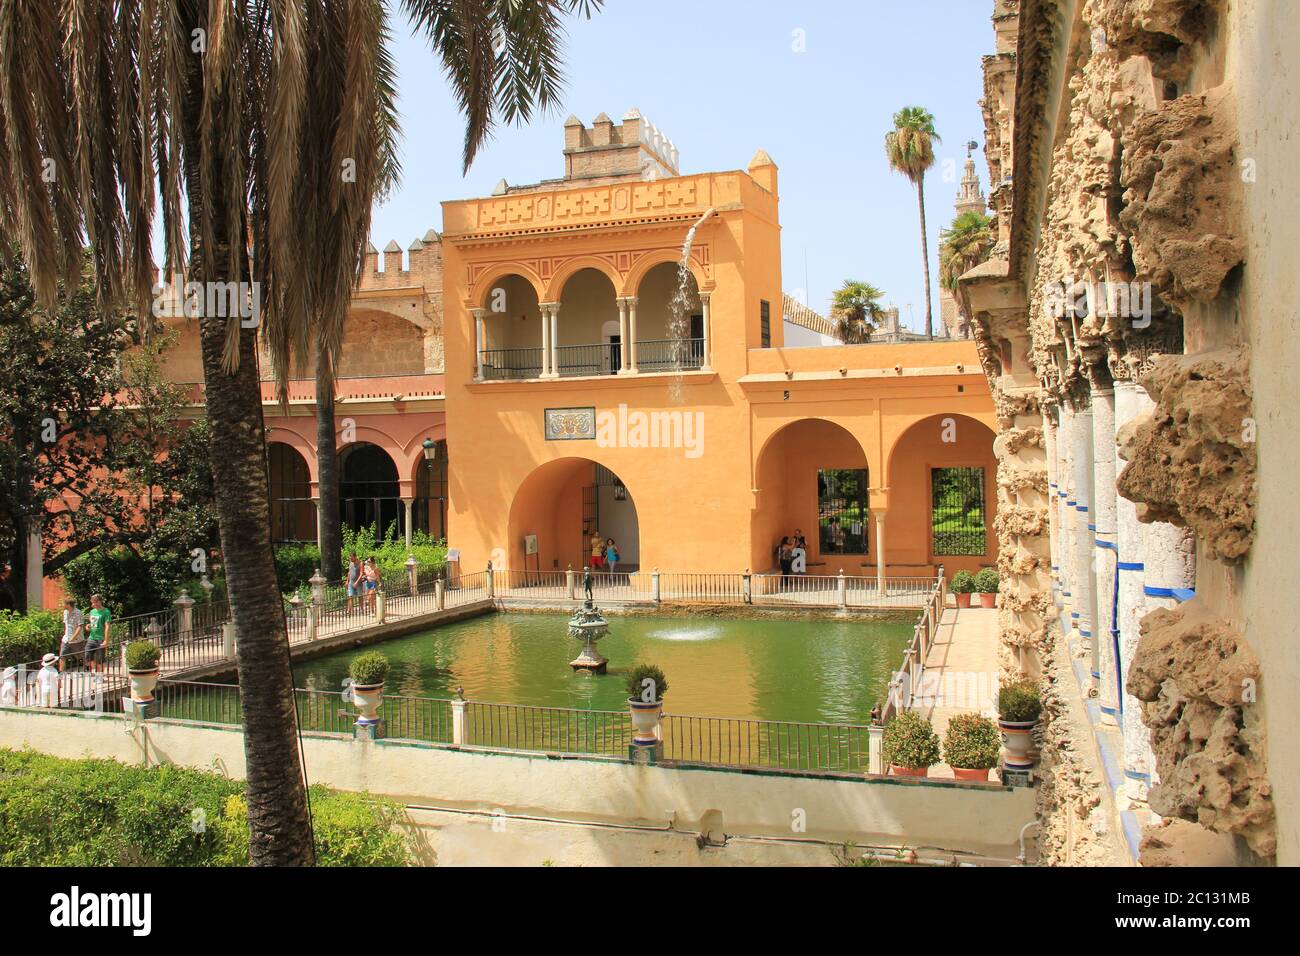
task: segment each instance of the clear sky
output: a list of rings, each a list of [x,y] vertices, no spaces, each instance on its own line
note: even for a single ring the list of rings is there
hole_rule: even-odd
[[[681,173],[744,169],[760,147],[779,165],[784,288],[824,314],[831,291],[847,277],[880,286],[907,326],[921,328],[924,304],[916,194],[908,180],[888,170],[882,143],[897,108],[921,104],[934,114],[942,143],[936,147],[937,163],[925,180],[935,322],[938,318],[937,251],[939,230],[951,221],[967,140],[982,142],[980,57],[993,49],[990,0],[628,0],[611,0],[591,21],[573,20],[566,48],[568,82],[562,108],[523,127],[500,127],[465,177],[460,172],[463,122],[434,59],[398,13],[393,16],[403,130],[403,185],[373,216],[372,240],[379,249],[394,238],[403,249],[430,228],[441,229],[441,200],[489,195],[499,179],[522,185],[562,175],[563,121],[572,113],[588,125],[603,110],[617,123],[633,105],[679,147]],[[987,193],[985,164],[979,153],[976,165]]]

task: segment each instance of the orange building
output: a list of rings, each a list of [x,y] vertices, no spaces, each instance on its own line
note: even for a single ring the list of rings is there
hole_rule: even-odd
[[[451,450],[449,540],[461,552],[462,566],[552,570],[583,566],[592,532],[616,539],[624,567],[686,571],[769,570],[780,536],[804,532],[811,573],[920,573],[942,563],[950,570],[994,564],[994,406],[971,341],[784,348],[777,166],[760,150],[746,170],[680,176],[676,150],[634,110],[617,126],[602,115],[589,129],[572,117],[565,125],[565,178],[524,187],[500,185],[492,197],[443,203],[445,391],[447,438]],[[945,529],[944,512],[956,500],[964,528],[978,511],[979,540]]]

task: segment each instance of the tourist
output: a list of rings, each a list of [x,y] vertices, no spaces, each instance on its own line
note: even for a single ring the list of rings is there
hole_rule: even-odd
[[[801,548],[807,551],[807,542],[800,528],[796,528],[794,532],[793,543],[794,547]]]
[[[355,551],[350,554],[346,580],[346,591],[347,595],[346,608],[346,613],[352,613],[354,599],[361,598],[360,589],[362,574],[362,567],[358,556]]]
[[[58,668],[61,672],[65,669],[68,659],[74,656],[78,650],[76,646],[81,641],[84,629],[84,618],[71,597],[65,600],[65,607],[62,614],[64,629],[59,652]]]
[[[372,556],[365,561],[364,573],[365,604],[372,611],[374,610],[379,581],[379,572],[375,560]]]
[[[793,554],[789,536],[783,536],[779,544],[775,550],[775,554],[781,571],[781,586],[787,586],[788,578],[791,573]]]
[[[605,558],[606,569],[611,575],[615,573],[617,563],[618,563],[620,556],[613,538],[609,538],[606,543]]]
[[[829,531],[830,531],[830,541],[832,550],[838,553],[843,553],[845,546],[845,533],[838,517],[831,519]]]
[[[58,706],[59,700],[60,671],[58,666],[60,657],[53,653],[46,653],[42,659],[42,665],[37,675],[37,707],[54,708]]]
[[[598,571],[602,569],[603,565],[603,558],[605,547],[605,539],[603,539],[598,529],[593,528],[591,534],[590,567]]]
[[[17,707],[18,700],[17,681],[18,669],[12,665],[5,668],[0,679],[0,707]]]
[[[798,575],[807,573],[807,542],[800,528],[796,528],[792,539],[791,560],[791,573]]]
[[[91,594],[91,609],[88,613],[88,627],[85,654],[86,666],[93,671],[102,671],[104,667],[104,647],[108,638],[112,615],[105,605],[102,596],[98,594]]]

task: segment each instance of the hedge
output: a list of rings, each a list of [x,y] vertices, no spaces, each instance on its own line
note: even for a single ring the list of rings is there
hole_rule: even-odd
[[[15,666],[39,661],[47,653],[57,653],[63,629],[61,613],[54,611],[34,611],[25,615],[12,611],[0,610],[0,667]]]
[[[247,866],[249,832],[243,783],[213,772],[171,767],[141,768],[103,759],[67,760],[33,752],[0,749],[0,866]],[[400,866],[413,864],[413,853],[400,827],[401,809],[394,803],[367,795],[336,791],[319,785],[309,788],[318,866]]]

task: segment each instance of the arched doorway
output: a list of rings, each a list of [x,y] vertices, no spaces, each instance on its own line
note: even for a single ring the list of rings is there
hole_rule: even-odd
[[[640,531],[636,505],[630,490],[613,471],[587,458],[563,458],[537,467],[520,485],[511,504],[508,525],[507,563],[511,569],[549,571],[578,570],[590,564],[592,537],[598,533],[602,539],[614,539],[619,554],[618,573],[634,572],[640,565]]]
[[[595,268],[587,267],[578,270],[564,282],[559,301],[558,339],[555,345],[556,371],[560,376],[579,376],[617,373],[621,363],[621,343],[618,331],[619,315],[614,284],[606,274]],[[612,336],[609,331],[611,323],[614,330]]]
[[[397,466],[387,452],[378,446],[367,442],[359,442],[347,446],[339,452],[340,464],[340,479],[341,517],[343,523],[354,530],[373,525],[379,540],[384,537],[390,526],[396,525],[398,534],[403,533],[404,506],[400,497]]]
[[[492,283],[482,304],[484,311],[484,339],[481,360],[484,379],[535,379],[541,374],[543,336],[541,311],[535,286],[524,276],[512,273],[504,276]]]
[[[751,523],[753,568],[773,571],[776,567],[775,549],[783,537],[801,534],[807,543],[807,574],[860,574],[862,566],[874,560],[873,537],[870,525],[870,471],[867,457],[857,439],[845,427],[823,419],[802,419],[783,426],[770,437],[760,453],[755,471],[759,497]]]
[[[938,414],[915,421],[899,437],[889,452],[888,476],[890,503],[887,519],[891,563],[934,567],[943,564],[946,574],[996,565],[997,548],[993,525],[996,514],[996,459],[993,453],[994,432],[984,423],[960,414]]]
[[[271,514],[272,543],[311,542],[316,538],[315,511],[312,498],[310,472],[307,462],[295,448],[285,442],[268,442],[267,451]]]
[[[416,495],[413,507],[413,529],[427,533],[431,538],[442,540],[447,539],[447,520],[449,500],[448,482],[449,472],[448,449],[446,440],[435,441],[433,459],[420,462],[416,476]]]
[[[704,349],[703,311],[694,274],[688,273],[685,288],[681,288],[680,266],[675,262],[663,262],[648,270],[637,285],[637,363],[641,371],[662,371],[679,367],[689,369],[699,368],[703,365]],[[680,296],[680,304],[675,300]]]

